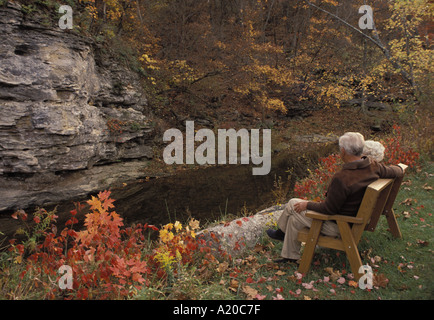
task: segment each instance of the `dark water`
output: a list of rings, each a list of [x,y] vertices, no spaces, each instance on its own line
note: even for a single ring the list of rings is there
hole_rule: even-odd
[[[129,183],[127,187],[113,191],[112,196],[115,200],[116,211],[124,217],[126,223],[136,222],[153,224],[158,225],[177,220],[184,221],[191,216],[201,221],[201,223],[222,219],[223,215],[239,213],[244,207],[254,213],[275,203],[277,199],[274,193],[276,180],[280,179],[284,184],[281,189],[289,191],[287,195],[289,197],[296,178],[305,175],[307,167],[319,157],[328,154],[334,150],[334,146],[322,146],[308,152],[303,150],[283,152],[272,157],[272,167],[269,175],[259,176],[252,175],[252,167],[248,165],[229,165],[194,169],[178,173],[174,176],[170,176],[143,182]]]

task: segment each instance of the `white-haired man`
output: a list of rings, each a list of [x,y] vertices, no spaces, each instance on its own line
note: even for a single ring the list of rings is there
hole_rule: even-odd
[[[272,239],[284,241],[281,253],[282,259],[276,260],[276,262],[296,262],[300,257],[300,250],[301,244],[297,239],[298,231],[305,227],[311,227],[312,219],[305,217],[306,210],[309,210],[331,215],[335,214],[356,216],[358,210],[367,186],[374,181],[380,178],[394,178],[403,175],[403,169],[398,166],[386,166],[361,155],[364,148],[364,138],[360,133],[354,132],[348,132],[339,138],[340,156],[344,163],[342,169],[333,176],[327,190],[326,199],[322,202],[313,202],[294,198],[289,201],[278,220],[277,224],[279,228],[276,230],[268,229],[267,233]],[[339,230],[337,224],[332,221],[325,221],[321,230],[322,234],[335,237],[339,235]]]

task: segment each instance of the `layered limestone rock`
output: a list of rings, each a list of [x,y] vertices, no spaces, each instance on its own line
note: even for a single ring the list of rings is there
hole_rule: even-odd
[[[136,74],[110,56],[102,57],[101,52],[93,42],[74,33],[61,30],[58,26],[47,27],[35,20],[29,20],[22,12],[19,5],[9,3],[5,8],[0,6],[0,210],[22,208],[32,205],[41,205],[84,195],[90,192],[107,188],[112,180],[118,178],[126,179],[140,177],[144,163],[153,156],[152,145],[153,130],[149,120],[144,114],[147,104],[146,97],[142,94],[140,80]],[[127,170],[119,162],[132,161],[127,166]]]

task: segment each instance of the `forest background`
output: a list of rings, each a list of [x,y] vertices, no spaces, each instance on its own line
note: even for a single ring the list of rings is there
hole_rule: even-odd
[[[27,12],[45,10],[49,19],[59,19],[58,6],[66,4],[73,8],[73,31],[92,37],[107,50],[113,50],[134,70],[140,73],[149,98],[149,105],[159,118],[185,119],[185,115],[217,118],[234,111],[259,117],[264,121],[267,116],[298,114],[304,111],[340,106],[353,101],[364,109],[367,101],[378,101],[395,104],[408,100],[431,101],[433,63],[432,59],[433,3],[427,0],[405,1],[347,1],[251,0],[139,0],[135,1],[105,0],[56,1],[50,0],[20,1]],[[362,15],[358,9],[363,5],[369,5],[373,11],[373,29],[362,29],[358,25]]]

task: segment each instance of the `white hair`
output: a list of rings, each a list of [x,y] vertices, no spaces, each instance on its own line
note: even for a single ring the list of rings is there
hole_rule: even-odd
[[[346,132],[344,135],[339,138],[339,147],[344,149],[347,153],[356,156],[361,156],[363,152],[364,144],[365,144],[363,135],[357,132]]]
[[[365,146],[363,150],[363,155],[368,157],[378,162],[382,161],[384,156],[385,147],[379,142],[371,140],[367,140],[366,142],[365,140]]]

